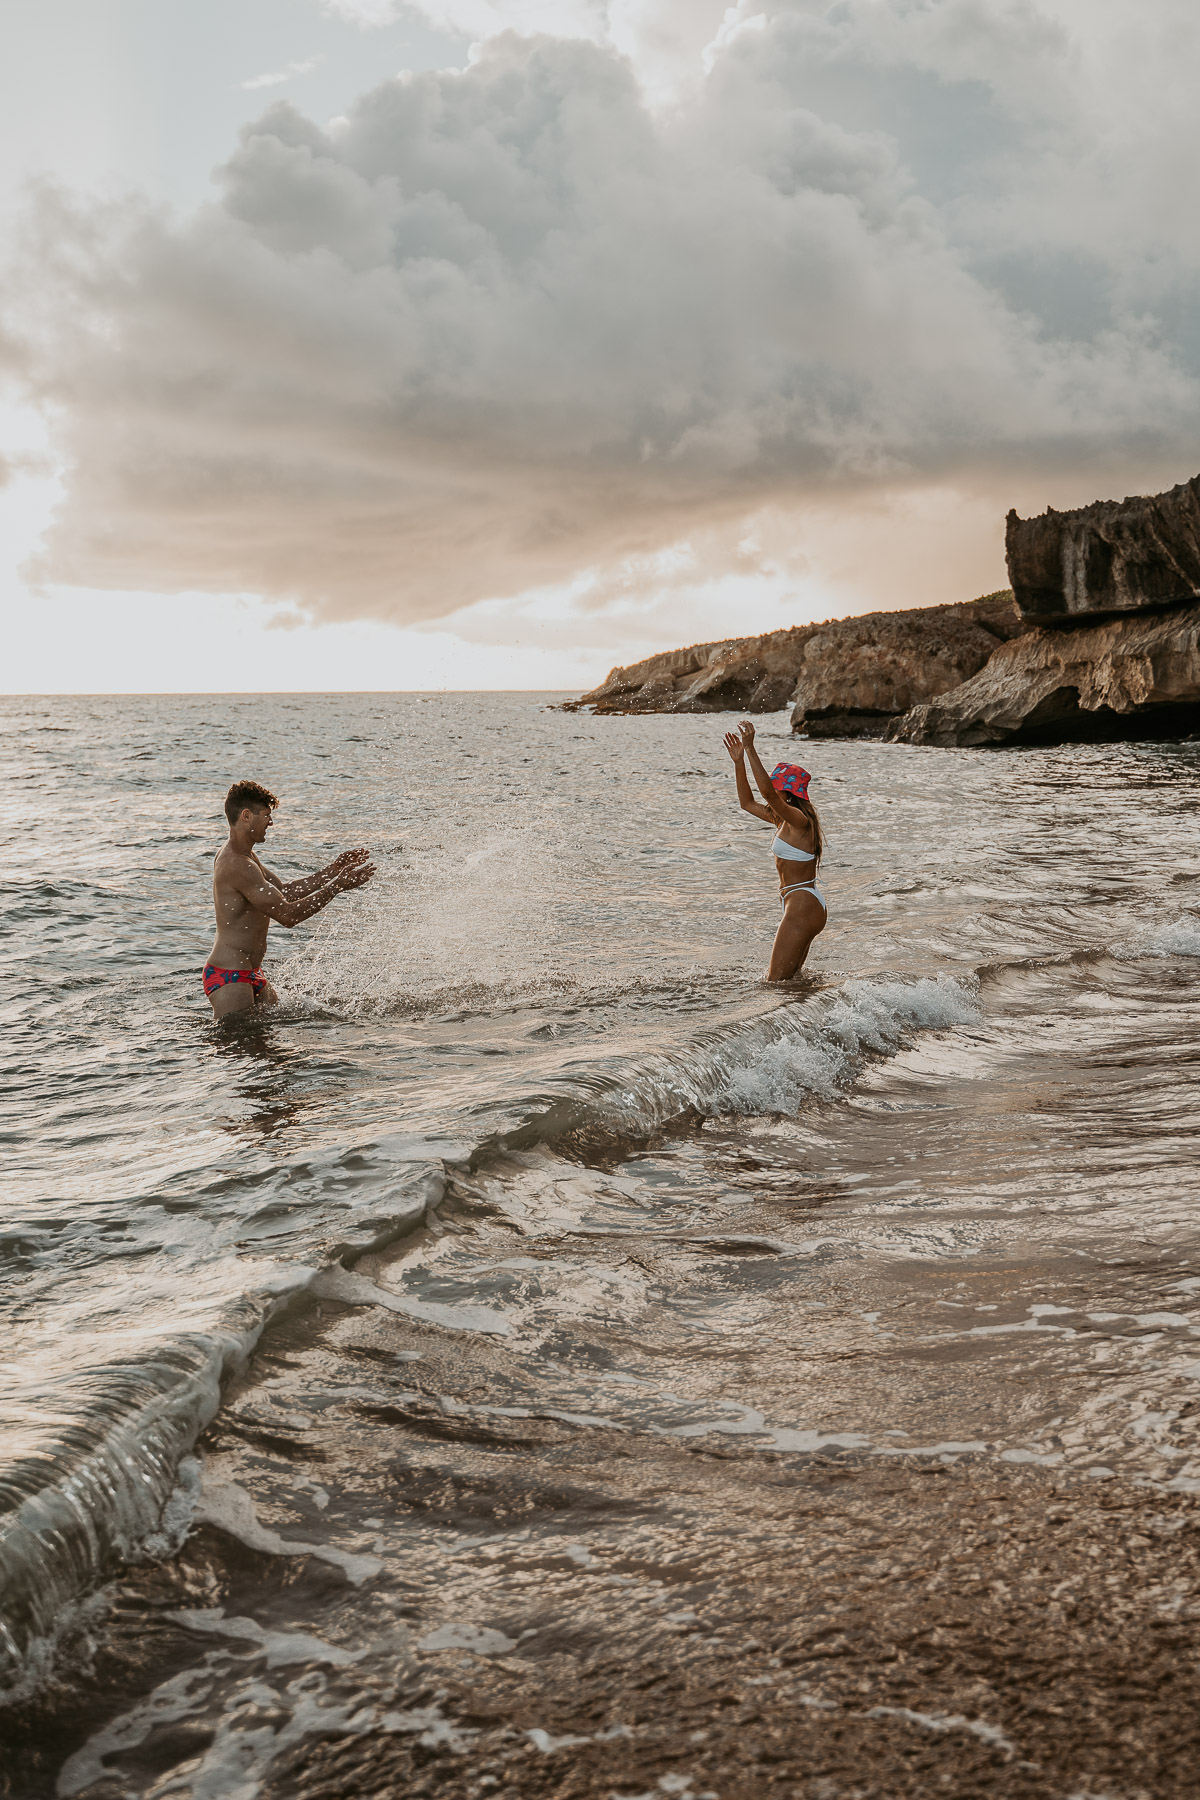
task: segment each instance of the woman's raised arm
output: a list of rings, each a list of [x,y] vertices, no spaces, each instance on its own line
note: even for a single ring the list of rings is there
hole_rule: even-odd
[[[768,809],[754,800],[745,769],[745,743],[736,733],[731,732],[724,735],[724,744],[734,764],[739,806],[748,813],[770,822],[774,816]]]
[[[738,804],[744,812],[752,812],[757,819],[765,819],[770,823],[775,816],[763,806],[759,806],[750,789],[747,779],[747,749],[736,731],[726,731],[725,736],[725,747],[734,766],[734,778],[738,783]]]
[[[780,823],[795,824],[794,819],[772,785],[769,777],[755,747],[755,726],[747,720],[740,725],[741,741],[757,785],[765,803],[764,815]]]

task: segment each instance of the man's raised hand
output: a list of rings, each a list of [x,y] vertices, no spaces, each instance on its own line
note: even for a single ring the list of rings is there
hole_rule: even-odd
[[[364,863],[370,860],[370,853],[366,848],[361,847],[343,851],[334,861],[331,867],[334,872],[340,873],[356,864]]]
[[[745,746],[741,738],[736,733],[730,732],[724,735],[723,741],[728,753],[735,764],[744,760]]]
[[[342,869],[336,878],[338,887],[344,891],[355,889],[365,885],[376,873],[375,866],[369,862],[355,861]]]
[[[742,720],[740,726],[741,740],[746,747],[753,746],[755,739],[755,727],[750,720]]]

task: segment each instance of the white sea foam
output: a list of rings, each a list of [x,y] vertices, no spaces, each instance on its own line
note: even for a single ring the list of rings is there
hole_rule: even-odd
[[[383,1287],[363,1276],[335,1265],[319,1274],[312,1286],[315,1294],[355,1305],[381,1306],[393,1311],[450,1329],[504,1335],[510,1330],[507,1320],[493,1308],[477,1305],[453,1305],[417,1300]]]
[[[860,979],[806,1001],[787,1002],[749,1024],[713,1033],[671,1053],[637,1062],[623,1059],[567,1067],[568,1093],[501,1139],[506,1148],[523,1148],[581,1130],[629,1139],[645,1136],[690,1109],[712,1116],[730,1113],[791,1113],[809,1096],[832,1098],[851,1081],[868,1053],[893,1054],[913,1031],[942,1029],[971,1022],[979,1017],[977,994],[972,982],[941,975],[909,981]]]
[[[1012,1755],[1016,1747],[1001,1729],[981,1720],[970,1720],[961,1715],[949,1715],[941,1713],[923,1713],[909,1708],[880,1705],[869,1709],[864,1716],[873,1719],[894,1718],[917,1725],[936,1733],[962,1731],[977,1737],[990,1746]]]
[[[494,1628],[468,1623],[447,1623],[426,1634],[418,1643],[418,1649],[427,1652],[454,1649],[466,1650],[481,1656],[505,1655],[517,1647],[517,1640]]]
[[[1119,960],[1129,961],[1144,957],[1200,957],[1200,916],[1189,912],[1172,921],[1151,928],[1145,935],[1130,939],[1114,947],[1112,954]]]
[[[786,1039],[766,1046],[752,1065],[731,1072],[719,1095],[727,1110],[748,1113],[791,1113],[807,1095],[833,1099],[839,1083],[848,1073],[849,1059],[837,1043]]]
[[[365,1647],[352,1652],[305,1633],[268,1629],[247,1616],[227,1616],[220,1607],[182,1610],[165,1613],[167,1619],[180,1624],[190,1631],[257,1645],[263,1654],[268,1670],[303,1663],[312,1663],[338,1667],[347,1666],[361,1659],[366,1654]]]
[[[134,1707],[99,1730],[66,1760],[58,1776],[56,1791],[61,1800],[67,1800],[108,1776],[107,1758],[141,1744],[152,1731],[175,1723],[192,1713],[210,1690],[213,1679],[210,1669],[203,1665],[181,1672],[154,1689],[146,1701]]]
[[[140,1557],[160,1559],[174,1555],[182,1545],[192,1525],[201,1493],[202,1467],[198,1457],[188,1456],[181,1461],[177,1474],[177,1482],[163,1509],[158,1530],[147,1537],[140,1548]]]
[[[260,1522],[253,1497],[239,1483],[219,1480],[205,1483],[195,1514],[196,1522],[212,1524],[255,1551],[272,1556],[310,1555],[342,1569],[351,1583],[357,1585],[379,1572],[383,1565],[377,1556],[343,1552],[334,1546],[284,1538]]]
[[[282,1687],[258,1678],[238,1682],[225,1696],[207,1746],[188,1770],[186,1791],[191,1800],[255,1800],[278,1758],[308,1737],[345,1737],[377,1732],[411,1734],[424,1746],[461,1754],[477,1734],[446,1719],[436,1703],[416,1710],[379,1713],[357,1692],[331,1694],[319,1666],[312,1666]],[[62,1765],[56,1791],[61,1800],[70,1800],[111,1775],[110,1758],[137,1748],[156,1732],[185,1719],[205,1714],[219,1694],[222,1653],[214,1652],[199,1665],[165,1681],[144,1700],[100,1729]],[[277,1664],[291,1662],[298,1634],[262,1632],[261,1647],[274,1644]],[[341,1662],[330,1647],[308,1640],[318,1654],[301,1658],[313,1665]],[[227,1623],[255,1629],[251,1620],[234,1620]],[[262,1722],[253,1722],[256,1710]]]
[[[803,1020],[797,1033],[766,1045],[751,1062],[730,1072],[719,1095],[732,1111],[791,1113],[809,1095],[830,1099],[854,1073],[865,1052],[887,1053],[896,1050],[911,1031],[938,1029],[969,1023],[978,1018],[978,1002],[969,985],[944,976],[914,982],[853,980],[820,1007],[811,1023]]]

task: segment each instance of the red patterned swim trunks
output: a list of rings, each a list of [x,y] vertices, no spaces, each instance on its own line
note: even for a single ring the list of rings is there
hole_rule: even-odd
[[[267,985],[267,980],[261,966],[252,970],[218,968],[211,964],[205,966],[202,979],[205,995],[210,996],[218,989],[226,985],[247,982],[251,983],[256,1002]]]

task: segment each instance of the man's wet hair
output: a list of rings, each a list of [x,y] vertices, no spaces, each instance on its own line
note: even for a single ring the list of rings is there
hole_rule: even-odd
[[[243,808],[275,810],[279,803],[277,797],[268,789],[261,784],[253,781],[240,781],[233,784],[228,791],[224,803],[225,816],[232,827],[236,823]]]

